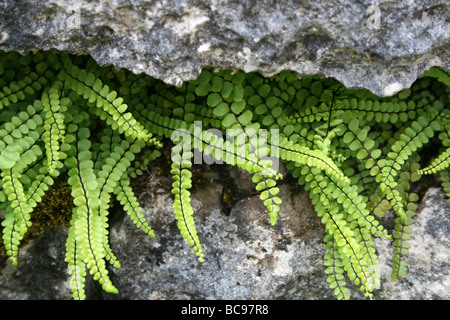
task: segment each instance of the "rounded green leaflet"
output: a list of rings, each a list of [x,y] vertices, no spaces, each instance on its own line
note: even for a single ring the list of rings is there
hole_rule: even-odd
[[[236,124],[236,118],[234,114],[227,114],[222,121],[222,123],[223,127],[227,128],[231,127],[235,122]]]
[[[293,125],[291,124],[289,124],[283,127],[283,131],[286,136],[290,136],[294,131],[295,130]]]
[[[182,117],[184,115],[184,111],[186,111],[182,108],[181,107],[177,108],[173,110],[173,114],[178,117]]]
[[[283,111],[284,110],[280,107],[275,107],[275,108],[271,110],[271,113],[273,117],[278,118],[282,115]]]
[[[262,123],[264,124],[262,125],[268,126],[272,124],[273,122],[274,124],[274,120],[272,116],[270,115],[268,115],[264,117]]]
[[[186,123],[190,123],[194,122],[195,118],[195,115],[192,113],[187,113],[184,115],[184,119]]]
[[[375,143],[372,139],[366,139],[364,142],[364,148],[368,150],[370,150],[374,147]]]
[[[231,107],[231,111],[236,114],[240,114],[244,109],[246,105],[245,100],[239,100],[241,101],[236,101],[232,103]]]
[[[349,144],[353,141],[354,137],[354,135],[351,131],[347,131],[344,135],[343,137],[343,141],[345,144]]]
[[[233,93],[232,93],[234,101],[239,101],[243,99],[244,95],[244,89],[243,87],[239,85],[235,85],[233,88]]]
[[[211,88],[211,87],[210,83],[200,83],[197,87],[195,93],[199,96],[205,96],[210,92]]]
[[[314,81],[311,85],[311,91],[316,97],[320,97],[322,93],[323,89],[323,86],[321,81]]]
[[[262,104],[258,105],[255,109],[255,113],[259,115],[261,115],[267,112],[267,108],[265,104]]]
[[[310,108],[317,105],[319,102],[318,98],[314,96],[310,96],[307,98],[305,103],[307,108]]]
[[[271,89],[270,85],[269,84],[265,84],[261,86],[258,90],[258,94],[264,98],[265,97],[270,93]]]
[[[221,91],[221,95],[226,99],[228,98],[233,91],[233,84],[227,81],[225,81],[222,85]]]
[[[211,72],[207,70],[203,70],[200,74],[196,80],[196,82],[201,84],[204,83],[209,83],[212,77],[212,73]]]
[[[254,95],[252,95],[247,101],[248,104],[252,106],[257,106],[261,104],[263,102],[260,96],[256,94]]]
[[[278,100],[275,96],[270,96],[270,97],[266,99],[266,104],[270,109],[274,108],[277,104]]]
[[[323,91],[320,97],[320,101],[321,101],[327,104],[332,102],[333,98],[333,94],[332,90],[327,89]]]
[[[260,195],[260,199],[263,200],[263,201],[268,199],[270,195],[268,191],[267,190],[263,191]]]
[[[211,90],[215,92],[220,92],[222,88],[223,82],[224,82],[222,78],[217,76],[213,76],[212,78],[211,85]]]
[[[359,131],[359,120],[356,118],[354,118],[349,122],[348,127],[351,131],[352,131],[356,133]]]
[[[239,70],[232,76],[232,80],[233,84],[240,85],[242,84],[245,79],[246,75],[246,73],[241,70]]]
[[[226,103],[221,103],[215,107],[213,111],[214,115],[218,117],[222,117],[229,113],[229,109],[230,111],[228,104]]]
[[[239,122],[244,126],[251,122],[253,115],[251,111],[250,110],[246,110],[245,112],[238,117]]]
[[[223,101],[222,97],[218,93],[214,92],[214,93],[209,94],[207,99],[207,103],[210,107],[214,107],[216,106]]]

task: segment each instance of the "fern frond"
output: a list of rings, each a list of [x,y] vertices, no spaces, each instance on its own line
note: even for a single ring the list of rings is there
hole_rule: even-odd
[[[145,130],[142,126],[133,116],[130,112],[126,112],[128,106],[123,102],[123,98],[117,96],[117,92],[109,89],[108,84],[103,84],[101,80],[97,78],[92,74],[80,69],[72,64],[68,56],[63,56],[63,64],[64,68],[57,77],[81,96],[90,102],[96,102],[96,106],[104,110],[117,124],[121,128],[125,134],[137,139],[141,139],[149,143],[156,143],[151,134]]]
[[[296,144],[288,140],[285,136],[281,136],[279,145],[280,151],[280,159],[287,161],[291,161],[295,162],[299,164],[304,164],[312,167],[316,167],[333,176],[339,180],[349,183],[348,177],[345,176],[341,170],[331,158],[325,154],[320,150],[313,150],[307,147]]]
[[[42,130],[40,126],[43,123],[41,115],[35,114],[36,110],[34,106],[29,106],[27,112],[22,112],[17,116],[12,117],[11,121],[3,124],[0,130],[0,137],[2,138],[0,142],[0,170],[7,170],[13,167],[19,160],[22,154],[36,143],[40,137]],[[34,105],[39,108],[41,107],[40,103],[35,103]]]
[[[342,200],[335,199],[334,188],[328,185],[328,181],[323,172],[316,168],[311,168],[304,166],[295,171],[295,178],[300,176],[299,183],[305,184],[305,188],[310,191],[309,194],[317,213],[325,227],[326,232],[332,237],[338,252],[342,261],[342,266],[350,280],[354,282],[369,298],[372,294],[373,288],[373,283],[378,281],[379,276],[376,272],[378,262],[371,246],[373,245],[368,241],[371,231],[364,223],[358,227],[358,223],[362,220],[355,220],[352,216],[347,213]]]
[[[437,67],[434,67],[424,72],[424,74],[420,77],[431,77],[435,78],[439,81],[446,85],[449,89],[450,87],[450,76],[449,72],[444,70]]]
[[[409,241],[412,231],[411,226],[413,222],[413,217],[415,213],[416,207],[413,203],[410,203],[406,212],[406,219],[398,216],[395,220],[395,230],[393,234],[394,241],[393,242],[394,248],[394,252],[392,268],[392,281],[401,280],[406,277],[408,265],[406,258],[409,252]]]
[[[407,219],[398,193],[395,189],[397,184],[394,178],[403,165],[411,155],[419,149],[433,137],[435,132],[440,130],[440,123],[426,116],[421,116],[408,127],[405,129],[404,133],[400,134],[400,138],[391,146],[391,152],[389,152],[386,159],[381,160],[378,162],[381,168],[381,174],[377,176],[377,180],[380,184],[381,191],[385,192],[392,204],[395,211],[404,219]]]
[[[275,225],[277,220],[278,214],[280,209],[279,205],[281,204],[282,200],[278,197],[279,189],[276,185],[276,180],[270,176],[266,178],[262,173],[258,172],[253,175],[252,180],[256,185],[256,190],[261,191],[260,198],[268,210],[270,219],[271,225]]]
[[[132,189],[129,185],[129,180],[120,180],[118,186],[115,191],[115,194],[117,194],[117,199],[123,207],[124,210],[128,215],[135,225],[148,235],[153,238],[156,236],[154,231],[146,220],[143,214],[141,213],[143,209],[139,204],[135,195],[134,194]]]
[[[12,81],[8,86],[4,87],[0,90],[0,110],[11,105],[12,106],[19,102],[24,100],[29,96],[33,95],[36,90],[40,90],[43,85],[47,84],[47,79],[44,75],[39,76],[36,72],[31,72],[25,76],[21,79],[17,81]],[[48,78],[52,76],[51,72],[50,74],[47,74]]]
[[[437,172],[441,171],[449,167],[450,163],[450,147],[445,150],[428,166],[419,170],[418,173],[423,175],[428,174],[433,174]]]
[[[69,282],[69,286],[72,292],[72,295],[75,300],[86,300],[85,287],[85,281],[87,273],[86,270],[86,266],[80,253],[75,237],[75,223],[78,218],[76,211],[74,211],[70,225],[68,236],[66,240],[66,251],[65,260],[67,264],[68,268],[68,274],[70,277]]]
[[[66,165],[70,168],[68,172],[69,176],[68,181],[72,188],[72,196],[74,199],[76,219],[74,222],[75,232],[75,240],[79,249],[84,262],[92,275],[102,286],[106,292],[116,293],[117,291],[109,278],[105,263],[105,254],[103,243],[107,231],[102,218],[99,213],[100,200],[99,199],[99,190],[96,176],[93,169],[94,165],[91,157],[89,137],[89,132],[87,128],[80,128],[76,133],[76,147],[73,148],[72,153],[66,160]]]
[[[339,256],[338,248],[335,243],[333,236],[328,233],[323,240],[326,244],[325,249],[327,250],[325,256],[324,265],[327,267],[324,272],[328,275],[327,278],[327,282],[329,283],[329,287],[333,290],[334,294],[338,300],[346,300],[350,299],[350,295],[348,293],[349,290],[345,279],[344,270],[342,261]]]
[[[10,209],[2,223],[3,229],[3,240],[7,254],[14,265],[18,263],[17,258],[19,246],[22,239],[29,227],[31,226],[30,215],[33,209],[27,202],[27,198],[23,187],[18,178],[19,174],[12,169],[1,172],[3,187],[3,189],[10,203],[9,207]]]
[[[183,142],[175,144],[172,148],[172,156],[171,173],[173,176],[174,181],[172,187],[172,193],[175,197],[173,205],[174,212],[176,219],[178,222],[178,227],[183,237],[193,249],[197,256],[200,262],[204,262],[204,253],[197,234],[193,217],[194,210],[192,209],[189,189],[191,188],[191,179],[192,173],[188,169],[192,164],[190,160],[192,156],[191,152],[183,150]]]
[[[60,142],[64,142],[65,128],[64,118],[67,107],[70,101],[69,99],[60,99],[62,83],[58,81],[48,90],[44,90],[41,100],[44,107],[43,111],[45,115],[43,141],[44,139],[49,170],[49,174],[53,174],[57,163],[60,157],[59,148],[60,150]]]

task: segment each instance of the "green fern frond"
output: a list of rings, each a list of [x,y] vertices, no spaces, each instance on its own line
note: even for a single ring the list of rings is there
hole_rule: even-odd
[[[62,84],[61,82],[55,82],[53,86],[49,90],[45,90],[42,96],[41,100],[44,107],[43,112],[45,113],[44,130],[43,138],[48,161],[49,173],[53,174],[57,163],[60,158],[60,143],[64,142],[65,128],[64,118],[70,100],[66,98],[61,99],[60,94],[61,94]]]
[[[105,291],[110,292],[117,292],[108,276],[108,272],[105,262],[105,254],[103,243],[107,231],[99,211],[100,202],[97,178],[94,172],[94,165],[91,157],[89,137],[89,130],[86,128],[80,128],[75,134],[76,143],[69,156],[66,160],[66,165],[70,168],[68,172],[69,176],[68,181],[72,188],[72,196],[74,200],[76,219],[74,219],[75,236],[75,240],[79,249],[84,262],[96,281],[100,283]]]
[[[328,275],[327,277],[327,281],[329,284],[330,289],[332,289],[334,294],[338,300],[346,300],[350,299],[349,291],[345,277],[343,265],[342,261],[339,256],[338,248],[335,243],[334,238],[328,233],[325,237],[324,241],[326,244],[325,248],[327,251],[324,257],[324,265],[327,267],[324,272]]]
[[[450,148],[448,148],[442,152],[430,165],[424,168],[423,168],[418,171],[419,174],[433,174],[437,172],[441,171],[449,167],[450,163]]]
[[[95,102],[97,107],[103,109],[117,124],[125,134],[137,139],[141,139],[149,143],[157,143],[150,134],[136,121],[131,113],[127,112],[128,106],[123,102],[123,98],[117,96],[117,92],[109,89],[108,84],[103,84],[101,80],[95,77],[92,73],[88,73],[84,70],[80,70],[78,67],[73,65],[67,55],[62,55],[64,69],[59,73],[58,78],[91,103]]]
[[[196,253],[200,262],[204,262],[204,253],[197,234],[193,217],[194,211],[190,203],[190,194],[189,190],[192,186],[191,179],[192,174],[189,168],[192,164],[190,160],[192,156],[191,152],[183,152],[183,141],[174,145],[172,149],[172,156],[171,173],[173,176],[174,181],[172,185],[172,193],[175,197],[173,206],[175,217],[178,222],[178,227],[183,237],[193,249]]]
[[[23,187],[18,178],[19,174],[12,169],[2,171],[2,177],[3,189],[7,197],[10,202],[9,207],[10,209],[5,217],[5,220],[1,223],[4,228],[3,233],[3,240],[7,254],[14,265],[17,265],[17,258],[19,246],[22,239],[28,229],[31,225],[30,216],[33,208],[28,204],[26,195]]]
[[[325,226],[326,232],[331,236],[340,255],[342,262],[342,266],[346,273],[350,281],[354,282],[369,298],[372,294],[373,289],[372,282],[378,277],[375,273],[377,260],[367,245],[365,236],[362,236],[364,227],[358,231],[351,225],[354,224],[353,218],[346,216],[346,210],[341,207],[335,205],[336,201],[328,195],[327,191],[324,189],[326,185],[321,172],[316,168],[309,168],[305,166],[303,170],[306,175],[305,181],[306,183],[305,187],[310,191],[310,197],[322,222]]]
[[[65,260],[67,264],[68,268],[69,282],[69,286],[72,292],[72,295],[75,300],[86,300],[85,287],[85,282],[87,273],[86,270],[86,265],[82,256],[75,237],[75,221],[79,220],[75,211],[70,222],[70,226],[68,236],[66,240],[66,251]]]
[[[143,210],[139,204],[136,197],[133,192],[131,187],[129,185],[129,180],[120,180],[119,185],[116,189],[114,193],[117,194],[117,199],[123,207],[124,210],[128,215],[131,219],[135,225],[151,237],[155,239],[155,233],[154,231],[146,220],[144,216],[141,212]]]
[[[406,277],[407,273],[408,264],[406,258],[409,252],[409,240],[411,236],[412,231],[411,226],[413,222],[413,217],[415,213],[416,207],[413,203],[410,203],[406,212],[406,219],[401,217],[397,217],[395,221],[395,231],[393,234],[393,239],[394,251],[392,269],[392,281],[401,280]]]
[[[394,253],[392,279],[405,278],[408,265],[408,249],[418,197],[414,192],[414,184],[425,174],[440,173],[443,191],[450,197],[449,151],[450,145],[449,72],[438,68],[431,68],[409,88],[391,97],[378,97],[367,90],[347,89],[335,79],[312,75],[299,78],[297,72],[283,71],[268,79],[256,73],[205,68],[197,78],[175,88],[149,76],[111,67],[100,67],[92,58],[40,52],[22,56],[14,52],[0,53],[0,207],[8,212],[3,221],[3,241],[10,260],[16,265],[21,242],[30,224],[33,211],[57,177],[67,176],[74,204],[66,246],[66,259],[73,299],[86,299],[85,282],[88,270],[107,292],[117,292],[108,275],[107,262],[114,267],[121,267],[109,244],[108,223],[109,210],[114,197],[137,227],[151,237],[155,236],[131,187],[133,179],[147,171],[153,160],[163,155],[162,142],[167,142],[172,151],[171,167],[174,214],[182,235],[197,254],[199,261],[204,261],[204,252],[196,231],[191,203],[192,167],[198,160],[236,166],[250,174],[256,190],[268,211],[271,225],[277,222],[281,201],[277,180],[283,178],[278,161],[285,163],[287,169],[307,191],[326,232],[324,265],[329,286],[338,299],[349,299],[351,285],[355,285],[370,299],[381,283],[373,237],[383,236],[393,241]],[[429,165],[420,169],[421,154],[433,143],[440,144],[441,154],[433,154]],[[379,221],[391,209],[397,214],[394,231],[391,236]]]
[[[450,76],[449,72],[444,70],[437,67],[434,67],[430,69],[426,71],[425,71],[422,77],[431,77],[435,78],[439,81],[446,85],[449,89],[450,87]]]

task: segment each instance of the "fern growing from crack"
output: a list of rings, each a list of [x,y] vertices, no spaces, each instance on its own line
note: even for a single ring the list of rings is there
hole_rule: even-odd
[[[117,289],[109,278],[109,265],[120,269],[120,263],[108,243],[108,212],[111,199],[116,198],[135,226],[153,238],[155,234],[145,217],[130,184],[132,179],[143,173],[155,158],[161,155],[159,149],[170,140],[172,186],[174,215],[181,234],[202,263],[207,257],[196,229],[195,213],[191,205],[192,169],[198,152],[217,162],[239,167],[251,174],[255,188],[267,210],[270,224],[277,223],[281,200],[277,183],[283,177],[279,170],[280,161],[307,191],[326,232],[324,265],[327,282],[338,299],[350,299],[351,286],[357,286],[369,299],[381,283],[373,237],[384,237],[393,244],[392,280],[407,277],[409,240],[413,233],[413,223],[419,197],[412,186],[424,175],[440,173],[443,189],[450,196],[448,106],[450,76],[446,70],[431,68],[410,88],[390,97],[378,97],[365,90],[349,90],[333,79],[314,76],[298,77],[296,73],[285,71],[271,78],[265,78],[256,73],[204,70],[198,77],[176,89],[146,75],[136,75],[109,67],[100,67],[91,58],[39,52],[23,56],[13,53],[0,53],[0,135],[1,207],[6,209],[2,236],[8,257],[17,265],[20,245],[30,225],[32,212],[56,178],[65,175],[71,188],[74,206],[66,246],[66,260],[74,299],[86,299],[85,282],[88,271],[106,292],[116,293]],[[421,151],[431,143],[441,143],[442,151],[421,168]],[[394,231],[386,230],[379,221],[390,210],[396,215]]]

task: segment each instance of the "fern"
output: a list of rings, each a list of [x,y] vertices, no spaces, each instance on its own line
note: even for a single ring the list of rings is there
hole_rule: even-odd
[[[433,77],[444,84],[448,87],[450,87],[450,75],[448,71],[436,67],[425,71],[422,77]]]
[[[196,230],[193,215],[194,211],[190,203],[190,194],[189,190],[192,186],[191,178],[192,174],[189,169],[192,164],[190,160],[191,156],[191,152],[183,152],[183,142],[176,144],[172,149],[172,162],[171,173],[174,179],[172,191],[175,197],[173,205],[175,216],[178,222],[178,227],[182,235],[193,248],[200,262],[203,262],[204,254]]]
[[[174,216],[182,236],[201,262],[207,257],[196,230],[195,213],[191,205],[192,169],[199,159],[239,167],[250,174],[256,191],[268,212],[268,220],[273,225],[277,223],[281,202],[277,181],[283,178],[278,161],[285,163],[287,170],[307,191],[326,232],[324,264],[327,282],[338,299],[349,299],[352,287],[357,287],[370,299],[381,284],[373,237],[384,237],[393,244],[392,280],[407,278],[409,240],[414,232],[414,216],[419,198],[412,187],[423,175],[440,173],[444,191],[450,196],[448,107],[450,78],[447,71],[435,68],[428,71],[410,88],[390,97],[380,98],[365,90],[349,90],[334,79],[315,76],[298,77],[294,72],[284,71],[273,77],[265,78],[258,74],[239,71],[204,69],[198,78],[175,88],[145,75],[137,75],[110,67],[100,67],[90,58],[43,52],[22,56],[12,53],[0,53],[0,206],[6,209],[2,235],[7,254],[13,264],[17,264],[20,245],[30,225],[34,209],[57,177],[67,177],[74,204],[66,246],[66,259],[73,299],[86,299],[84,287],[88,272],[108,292],[118,292],[109,277],[109,265],[120,269],[120,263],[109,245],[108,232],[108,216],[111,203],[115,198],[136,226],[150,237],[155,237],[154,231],[146,220],[132,188],[132,179],[146,172],[152,161],[163,154],[158,150],[165,142],[172,152],[171,167]],[[420,169],[422,149],[439,142],[442,150]],[[396,214],[394,231],[390,232],[378,221],[390,210]]]

